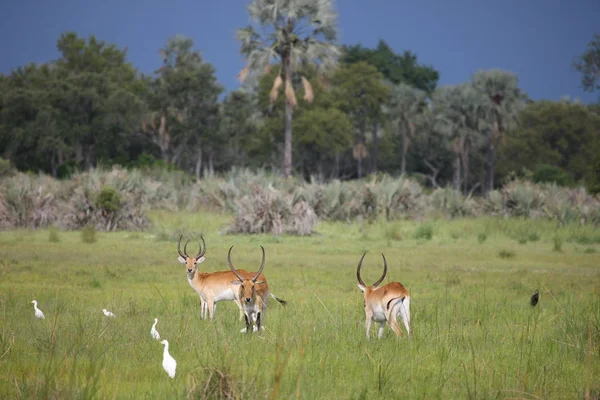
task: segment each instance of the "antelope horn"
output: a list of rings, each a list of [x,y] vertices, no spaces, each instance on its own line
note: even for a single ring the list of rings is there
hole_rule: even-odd
[[[229,266],[232,271],[238,278],[242,283],[244,280],[244,279],[237,271],[232,264],[230,256],[231,255],[231,251],[234,246],[231,246],[231,247],[229,250],[227,259],[228,261]]]
[[[253,282],[256,282],[257,279],[262,272],[263,268],[264,270],[265,262],[265,251],[262,245],[261,244],[262,254],[262,260],[261,265],[258,271],[254,276],[252,279]]]
[[[181,241],[183,237],[183,235],[181,235],[179,239],[178,246],[178,250],[177,248],[179,255],[183,258],[187,258],[187,255],[186,254],[181,252],[180,245]]]
[[[198,259],[205,255],[206,251],[206,245],[202,235],[201,236],[202,243],[201,245],[199,240],[198,242],[199,246],[199,251],[195,258]]]
[[[384,269],[383,274],[380,279],[376,282],[375,282],[373,286],[376,287],[382,282],[386,275],[387,271],[387,264],[385,256],[384,256],[382,252],[382,254],[384,265]]]
[[[185,244],[184,247],[184,251],[185,257],[189,258],[188,254],[187,253],[187,244],[189,243],[189,239],[188,239]]]
[[[357,279],[360,284],[364,286],[367,286],[363,281],[361,278],[360,273],[361,265],[366,254],[367,253],[364,253],[361,258],[358,264],[357,269]]]

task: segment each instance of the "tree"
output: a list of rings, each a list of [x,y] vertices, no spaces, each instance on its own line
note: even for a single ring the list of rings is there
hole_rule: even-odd
[[[384,83],[382,74],[378,72],[376,68],[364,62],[360,62],[338,69],[331,79],[332,89],[341,101],[340,108],[350,116],[355,132],[355,144],[353,155],[357,162],[357,173],[359,178],[363,176],[362,165],[363,159],[366,158],[365,135],[369,126],[383,118],[382,105],[389,99],[390,87]],[[377,149],[377,132],[373,130],[374,148]]]
[[[336,65],[339,50],[334,43],[337,39],[336,20],[332,0],[306,0],[302,1],[278,0],[253,0],[248,9],[251,19],[263,29],[262,35],[251,25],[238,31],[237,35],[241,43],[241,52],[247,59],[247,64],[238,77],[243,82],[249,73],[262,73],[270,68],[271,60],[276,60],[280,66],[273,84],[273,98],[276,98],[281,86],[285,86],[285,129],[283,163],[284,176],[289,177],[292,172],[292,115],[297,103],[293,86],[294,72],[315,64],[321,73],[327,73]],[[308,80],[303,77],[302,82],[305,89],[305,100],[310,101],[312,91]]]
[[[376,67],[378,71],[382,73],[385,78],[395,84],[404,83],[419,89],[431,95],[436,88],[439,78],[439,72],[431,66],[422,65],[418,63],[416,54],[406,51],[400,55],[395,53],[384,40],[380,40],[376,48],[372,49],[366,48],[360,45],[344,46],[341,61],[345,64],[351,64],[363,61],[368,63]]]
[[[502,139],[507,129],[515,123],[518,111],[522,103],[522,96],[518,84],[518,78],[512,73],[500,70],[493,69],[476,72],[473,76],[472,83],[487,99],[485,107],[490,126],[487,130],[487,167],[486,188],[489,192],[494,189],[495,160],[495,151],[498,140]]]
[[[591,92],[600,89],[600,34],[595,34],[593,39],[588,44],[587,50],[579,57],[574,62],[575,69],[583,74],[582,79],[582,84],[585,91]]]
[[[50,172],[55,176],[61,176],[76,168],[91,168],[99,162],[109,163],[119,160],[126,163],[129,158],[128,147],[139,120],[144,88],[136,70],[126,60],[126,51],[98,40],[93,36],[86,40],[68,31],[59,37],[56,45],[62,56],[54,62],[40,65],[31,64],[15,70],[2,80],[4,88],[0,108],[0,151],[20,169],[30,169]]]
[[[583,104],[563,101],[559,102],[542,101],[526,105],[519,114],[519,128],[507,139],[507,143],[500,152],[499,156],[501,171],[504,175],[513,172],[522,173],[524,168],[534,172],[546,165],[550,165],[558,168],[568,174],[571,181],[584,183],[591,189],[595,188],[600,182],[600,135],[600,115],[596,114]]]
[[[193,165],[199,177],[199,171],[202,167],[203,153],[208,153],[210,170],[213,166],[217,133],[218,95],[224,90],[217,84],[212,65],[203,61],[199,52],[193,49],[193,40],[177,34],[168,40],[164,48],[160,50],[163,64],[156,72],[156,78],[151,82],[149,95],[147,100],[148,113],[143,122],[143,131],[147,136],[160,150],[162,161],[191,169]]]
[[[436,116],[436,127],[448,137],[451,149],[455,156],[453,182],[457,191],[462,185],[463,193],[468,193],[470,189],[470,167],[469,162],[471,148],[479,146],[480,134],[485,116],[485,104],[486,98],[470,84],[466,83],[461,85],[443,86],[437,89],[433,96],[434,112]]]
[[[253,152],[262,150],[258,132],[261,120],[261,116],[258,111],[257,98],[257,94],[249,90],[236,90],[229,93],[223,100],[220,106],[220,118],[219,122],[220,138],[227,144],[223,149],[226,160],[230,161],[229,164],[247,166],[253,163],[254,166],[260,166],[255,162],[259,157]]]
[[[296,127],[296,140],[299,146],[305,150],[303,153],[310,157],[309,163],[313,162],[316,166],[316,170],[319,181],[324,181],[324,164],[327,158],[334,158],[339,152],[349,148],[352,143],[352,126],[348,116],[337,108],[316,108],[307,111],[297,118]],[[337,163],[329,163],[334,165],[334,175],[337,175]]]
[[[417,117],[422,111],[425,105],[426,93],[407,84],[401,83],[392,88],[391,99],[389,109],[389,113],[402,137],[401,174],[406,174],[406,162],[407,152],[410,141],[415,135],[415,125]]]

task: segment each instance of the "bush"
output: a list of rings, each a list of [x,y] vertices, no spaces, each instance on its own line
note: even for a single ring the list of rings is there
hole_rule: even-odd
[[[536,166],[533,173],[532,180],[537,183],[554,183],[558,185],[564,186],[571,185],[573,182],[571,176],[567,172],[556,166],[545,164],[541,164]]]
[[[431,225],[427,224],[422,224],[417,227],[415,231],[414,238],[416,239],[431,240],[433,236],[433,229]]]
[[[296,235],[310,235],[317,221],[317,216],[305,200],[294,200],[293,196],[285,194],[271,187],[255,186],[253,195],[247,195],[236,201],[236,215],[231,226],[227,229],[227,233],[234,234],[246,234],[267,233],[275,235],[286,233]]]
[[[0,179],[3,178],[13,176],[16,172],[16,171],[12,166],[9,160],[6,160],[1,157],[0,158]]]
[[[60,242],[60,239],[58,231],[56,227],[52,226],[49,230],[49,241],[53,243],[56,243]]]
[[[104,187],[99,193],[96,198],[96,206],[101,210],[106,213],[114,213],[120,210],[122,206],[122,201],[120,193],[111,187]]]
[[[82,230],[81,232],[82,242],[90,244],[96,242],[96,229],[94,225],[86,225]]]

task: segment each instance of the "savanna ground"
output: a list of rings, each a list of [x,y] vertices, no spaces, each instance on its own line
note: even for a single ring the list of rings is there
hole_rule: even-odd
[[[382,398],[473,398],[570,399],[600,396],[600,233],[593,228],[574,225],[558,228],[555,222],[492,218],[363,224],[320,223],[312,237],[234,236],[218,234],[232,217],[221,214],[153,212],[154,229],[149,232],[96,233],[95,243],[84,243],[81,232],[58,232],[51,230],[21,230],[0,232],[0,398],[222,398],[341,399]],[[237,307],[231,302],[218,304],[215,321],[200,320],[199,298],[187,284],[184,267],[176,261],[177,231],[205,236],[208,249],[201,271],[225,270],[228,246],[236,245],[231,257],[236,267],[254,270],[260,265],[260,245],[265,246],[267,259],[265,270],[272,292],[290,302],[285,308],[271,299],[263,333],[241,335]],[[385,282],[399,280],[412,292],[412,338],[396,338],[388,327],[382,340],[365,338],[363,299],[356,285],[356,265],[363,251],[368,251],[363,267],[363,280],[372,284],[382,273],[381,251],[388,258],[389,272]],[[149,336],[155,316],[161,336],[170,341],[170,351],[178,363],[177,376],[172,381],[161,367],[163,346]],[[37,299],[47,319],[35,319],[31,299]],[[534,289],[540,288],[540,303],[533,309],[528,303]],[[115,312],[117,319],[107,319],[101,312],[102,307]]]

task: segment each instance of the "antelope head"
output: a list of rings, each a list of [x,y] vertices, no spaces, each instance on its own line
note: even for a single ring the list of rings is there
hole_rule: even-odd
[[[379,284],[383,281],[386,275],[387,271],[387,264],[385,256],[382,254],[384,264],[384,268],[382,276],[371,286],[367,286],[363,281],[360,274],[361,266],[366,253],[364,253],[359,262],[357,268],[357,278],[358,282],[357,286],[365,295],[365,296],[369,294],[372,290],[377,288]]]
[[[205,260],[204,256],[206,252],[206,245],[202,236],[201,235],[202,244],[198,241],[199,246],[199,250],[198,254],[194,257],[190,257],[187,253],[187,245],[189,240],[185,242],[184,249],[183,253],[180,248],[180,244],[183,237],[181,234],[178,244],[178,252],[179,254],[178,261],[186,265],[187,270],[188,274],[192,274],[195,270],[196,266],[201,263]]]
[[[231,270],[236,276],[238,279],[231,282],[235,285],[240,285],[240,300],[245,300],[243,301],[250,302],[255,296],[255,284],[260,284],[265,283],[262,281],[257,281],[257,280],[265,266],[265,251],[263,247],[264,246],[260,246],[262,250],[262,262],[260,267],[258,271],[250,278],[245,278],[236,270],[231,261],[231,257],[230,257],[233,246],[229,249],[228,258],[228,263]]]

